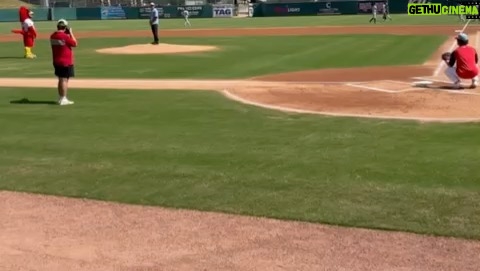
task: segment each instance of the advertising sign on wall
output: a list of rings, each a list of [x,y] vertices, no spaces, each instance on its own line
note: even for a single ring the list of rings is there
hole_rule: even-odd
[[[328,15],[337,14],[341,14],[340,10],[338,8],[334,7],[332,7],[332,3],[331,2],[327,2],[325,3],[321,3],[322,5],[318,10],[318,15]]]
[[[183,10],[187,10],[189,13],[189,17],[194,18],[196,18],[203,17],[204,7],[204,6],[199,5],[201,6],[178,6],[177,9],[177,15],[178,17],[182,17],[181,13],[182,15]]]
[[[122,7],[108,6],[110,7],[102,7],[101,10],[101,18],[102,20],[119,19],[126,19],[126,14]]]
[[[151,12],[152,9],[149,7],[143,7],[139,9],[139,18],[143,19],[144,18],[150,18]],[[165,13],[163,8],[161,7],[157,7],[158,12],[159,14],[159,18],[168,18],[173,17],[169,14],[167,14]]]
[[[183,18],[182,12],[186,9],[189,13],[189,18],[212,18],[212,10],[211,6],[207,5],[207,6],[198,5],[196,6],[167,6],[157,7],[159,14],[159,18]],[[139,8],[139,18],[146,19],[150,18],[151,8],[147,7]]]
[[[224,18],[233,17],[234,11],[234,6],[232,5],[213,5],[213,17],[216,18]]]
[[[376,4],[377,8],[377,13],[381,14],[382,12],[383,14],[383,3],[384,5],[385,1],[380,1],[376,0],[378,1],[359,1],[358,4],[358,12],[359,14],[366,13],[372,13],[372,10],[373,4]]]
[[[284,16],[288,15],[299,14],[302,12],[301,5],[299,5],[295,3],[291,4],[284,4],[274,7],[273,10],[275,14]]]

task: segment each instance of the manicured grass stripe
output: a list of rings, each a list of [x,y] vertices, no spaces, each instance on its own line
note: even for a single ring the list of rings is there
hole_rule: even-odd
[[[480,178],[478,138],[480,127],[475,124],[426,124],[298,115],[259,109],[225,100],[220,94],[211,92],[73,90],[70,97],[77,102],[74,106],[62,108],[50,105],[20,105],[7,102],[25,97],[36,101],[56,99],[55,89],[1,89],[0,94],[2,135],[0,139],[0,189],[16,190],[144,204],[217,211],[346,225],[378,228],[480,239]]]
[[[238,78],[292,71],[298,71],[311,69],[356,67],[367,66],[420,64],[430,57],[433,48],[437,48],[447,38],[439,36],[352,35],[338,35],[333,38],[328,36],[244,37],[175,38],[165,38],[162,42],[177,44],[216,45],[222,49],[217,51],[191,55],[108,55],[95,53],[95,49],[150,42],[149,37],[142,39],[125,38],[121,39],[84,39],[76,50],[76,72],[78,77],[89,78]],[[23,56],[23,48],[17,43],[4,43],[0,49],[0,55],[3,64],[0,68],[1,77],[50,77],[52,73],[51,68],[51,50],[47,41],[38,42],[35,51],[38,58],[32,61],[17,58]]]

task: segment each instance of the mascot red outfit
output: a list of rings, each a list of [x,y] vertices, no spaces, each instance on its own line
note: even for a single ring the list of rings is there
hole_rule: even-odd
[[[33,20],[32,21],[33,12],[28,9],[27,7],[21,6],[19,10],[19,19],[21,24],[22,30],[12,30],[13,33],[21,34],[23,37],[23,41],[25,49],[25,58],[34,58],[37,56],[32,53],[32,49],[34,46],[37,35]]]

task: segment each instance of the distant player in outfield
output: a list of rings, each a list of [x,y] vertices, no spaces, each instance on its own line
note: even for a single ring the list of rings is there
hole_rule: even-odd
[[[383,20],[386,21],[387,19],[387,18],[391,20],[392,20],[391,16],[389,14],[389,10],[388,3],[384,3],[382,4]]]
[[[462,22],[466,22],[466,16],[463,14],[459,14],[459,18]],[[464,5],[459,4],[457,6],[461,7]]]
[[[370,24],[372,21],[376,24],[377,11],[377,7],[375,3],[374,3],[372,7],[372,17],[369,22]]]
[[[189,12],[187,10],[183,10],[182,12],[184,19],[185,23],[184,21],[184,26],[186,27],[188,26],[186,25],[191,26],[191,22],[190,24],[188,17],[189,19]]]
[[[477,4],[477,9],[480,13],[480,4],[478,6]],[[477,20],[480,21],[480,18]]]

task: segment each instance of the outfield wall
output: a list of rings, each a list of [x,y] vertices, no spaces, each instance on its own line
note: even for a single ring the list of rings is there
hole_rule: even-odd
[[[253,17],[292,16],[307,16],[340,15],[371,14],[372,3],[378,3],[379,15],[382,12],[381,7],[385,0],[317,0],[316,2],[290,3],[277,2],[275,3],[261,3],[253,5]],[[61,18],[69,20],[111,20],[134,19],[145,19],[149,18],[150,12],[150,7],[130,7],[110,6],[108,7],[82,8],[56,7],[52,8],[41,8],[33,9],[35,13],[35,20],[40,21],[57,20]],[[235,16],[235,5],[225,5],[165,6],[157,7],[161,19],[175,18],[182,18],[181,14],[184,9],[188,10],[191,18],[229,18]],[[425,1],[423,0],[390,0],[389,8],[389,12],[393,14],[402,14],[407,13],[407,3],[414,1]],[[18,22],[18,9],[0,9],[0,22]],[[432,3],[452,4],[448,0],[431,0]]]
[[[65,7],[47,8],[42,8],[32,9],[35,13],[35,21],[42,21],[57,20],[61,18],[69,20],[111,20],[134,19],[147,19],[150,15],[150,7],[112,7],[84,8],[69,8]],[[160,19],[177,18],[182,18],[181,12],[188,9],[190,18],[226,18],[233,17],[235,12],[235,5],[199,5],[195,6],[172,6],[158,7]],[[0,22],[18,22],[18,9],[0,9]]]
[[[376,3],[378,14],[382,14],[383,11],[382,4],[388,2],[389,4],[388,12],[392,14],[403,14],[407,13],[407,9],[408,3],[421,3],[429,1],[427,0],[320,0],[309,2],[298,3],[298,2],[283,3],[284,0],[271,0],[275,2],[271,2],[261,3],[254,6],[253,17],[293,16],[311,16],[334,15],[346,15],[371,14],[373,4]],[[445,5],[456,5],[456,3],[446,0],[430,0],[431,3],[441,3]]]

